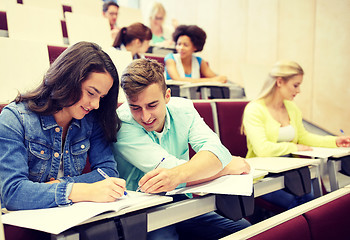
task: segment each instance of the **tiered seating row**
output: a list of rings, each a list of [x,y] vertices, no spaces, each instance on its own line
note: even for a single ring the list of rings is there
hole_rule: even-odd
[[[220,138],[224,146],[229,150],[232,155],[238,156],[245,157],[247,152],[246,141],[245,135],[241,134],[241,127],[243,112],[245,107],[249,102],[246,100],[231,100],[233,99],[222,100],[216,99],[218,100],[194,100],[194,105],[197,110],[201,116],[211,129],[215,131]]]
[[[227,240],[231,239],[238,240],[248,239],[255,240],[278,240],[282,239],[295,240],[327,240],[331,239],[344,240],[349,239],[349,234],[348,227],[350,223],[349,213],[350,215],[350,188],[345,187],[309,202],[265,220],[224,238],[221,240]]]

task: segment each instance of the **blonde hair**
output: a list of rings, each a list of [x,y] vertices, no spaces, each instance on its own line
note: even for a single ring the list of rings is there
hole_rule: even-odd
[[[288,81],[291,78],[297,75],[302,75],[305,73],[304,72],[300,65],[296,62],[283,60],[284,61],[279,61],[273,65],[273,66],[268,76],[258,97],[258,99],[264,98],[265,97],[271,94],[274,90],[276,86],[276,81],[278,77],[281,77],[284,81]]]
[[[157,2],[155,2],[151,10],[150,17],[151,19],[155,17],[158,12],[162,13],[165,19],[166,14],[166,11],[164,7],[161,3]]]
[[[284,81],[288,81],[291,78],[297,75],[303,75],[304,73],[303,69],[301,67],[298,63],[292,61],[282,60],[284,61],[279,61],[275,63],[270,71],[268,76],[259,95],[258,95],[257,99],[260,99],[266,97],[272,93],[275,90],[276,86],[276,81],[278,77],[281,77]],[[246,135],[243,123],[244,114],[243,113],[242,118],[241,128],[240,131],[241,135]]]

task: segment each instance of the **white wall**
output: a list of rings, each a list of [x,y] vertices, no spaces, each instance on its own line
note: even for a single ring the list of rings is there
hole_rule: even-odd
[[[244,86],[245,82],[244,76],[256,76],[252,79],[248,79],[253,86],[259,86],[264,79],[261,73],[261,69],[268,69],[275,62],[280,59],[289,59],[299,62],[304,69],[305,74],[300,95],[295,100],[301,109],[306,119],[338,135],[340,127],[350,136],[350,126],[347,121],[350,117],[350,108],[346,106],[350,101],[350,88],[348,79],[350,75],[350,13],[350,0],[215,0],[158,0],[163,3],[167,11],[169,22],[172,17],[177,18],[180,24],[195,24],[203,28],[208,35],[206,44],[201,54],[210,64],[214,71],[226,75],[232,80]],[[140,0],[140,8],[145,11],[144,16],[148,16],[150,7],[154,1],[148,0]],[[256,65],[256,74],[242,74],[242,69],[253,69]]]

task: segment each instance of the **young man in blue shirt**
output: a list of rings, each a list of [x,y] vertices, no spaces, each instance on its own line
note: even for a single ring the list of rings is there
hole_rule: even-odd
[[[136,190],[139,186],[141,191],[149,193],[158,193],[172,190],[179,186],[191,185],[217,178],[224,175],[248,173],[251,169],[244,159],[237,157],[232,157],[230,153],[221,143],[217,135],[207,126],[194,108],[192,101],[181,98],[171,98],[170,92],[165,83],[163,66],[155,61],[147,59],[140,59],[132,62],[126,69],[121,78],[121,85],[128,101],[118,108],[118,115],[122,121],[122,126],[117,135],[118,140],[113,146],[114,153],[120,174],[126,181],[127,189]],[[148,233],[148,239],[177,239],[185,235],[188,239],[217,239],[251,225],[244,219],[235,222],[212,212],[177,224]],[[189,143],[197,153],[189,160]],[[163,158],[161,164],[156,168]]]

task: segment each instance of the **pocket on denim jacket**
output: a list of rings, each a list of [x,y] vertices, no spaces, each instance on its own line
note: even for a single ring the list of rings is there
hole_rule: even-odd
[[[87,157],[87,153],[90,148],[90,141],[87,139],[80,141],[75,143],[71,145],[71,152],[73,159],[75,168],[78,173],[81,174],[86,164]]]
[[[29,175],[29,179],[33,181],[39,182],[47,167],[47,165],[49,165],[51,161],[47,161],[51,158],[52,153],[52,149],[48,147],[45,145],[35,142],[29,142],[29,155],[28,159]]]

